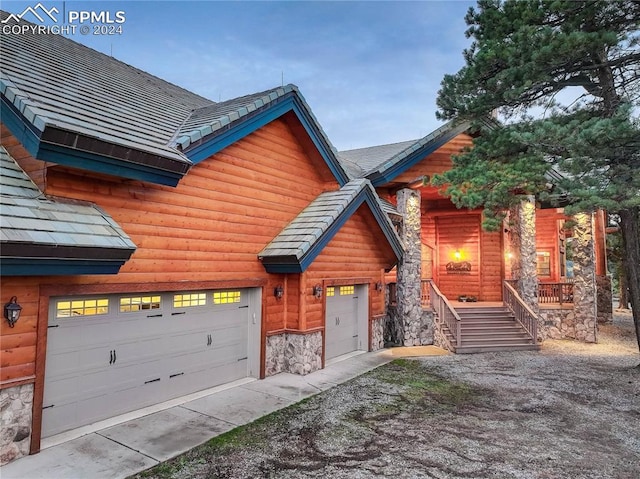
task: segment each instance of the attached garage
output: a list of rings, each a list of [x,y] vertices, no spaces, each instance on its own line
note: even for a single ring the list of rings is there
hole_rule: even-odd
[[[42,436],[46,437],[134,410],[242,378],[259,376],[261,289],[225,290],[138,294],[101,295],[51,298],[50,304],[43,411]]]
[[[368,298],[367,285],[344,285],[327,287],[326,296],[325,337],[325,356],[327,360],[359,350],[368,351]]]

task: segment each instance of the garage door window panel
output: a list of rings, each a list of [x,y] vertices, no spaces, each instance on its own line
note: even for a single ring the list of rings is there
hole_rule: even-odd
[[[151,310],[157,310],[161,309],[161,296],[139,296],[121,297],[120,300],[119,311],[122,313],[130,313]]]
[[[77,299],[57,301],[56,306],[56,319],[83,317],[88,316],[107,315],[109,312],[109,298],[92,298],[90,299]]]
[[[206,302],[207,294],[204,292],[200,292],[196,293],[174,294],[173,299],[173,308],[187,308],[201,306],[205,306]]]

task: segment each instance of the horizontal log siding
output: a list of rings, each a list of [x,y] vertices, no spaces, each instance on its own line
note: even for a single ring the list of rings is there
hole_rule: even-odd
[[[11,133],[5,125],[1,123],[0,130],[0,143],[7,151],[20,165],[29,175],[32,180],[42,191],[44,189],[46,168],[45,164],[41,161],[33,159],[27,151]]]
[[[480,238],[481,274],[480,294],[479,299],[483,301],[502,301],[502,280],[504,276],[504,257],[502,243],[502,232],[489,232],[481,230]]]
[[[455,299],[462,294],[480,297],[480,256],[479,252],[480,232],[480,217],[477,213],[469,215],[460,215],[436,217],[436,222],[438,261],[437,267],[439,279],[438,286],[444,295],[451,299]],[[458,274],[447,272],[446,268],[447,262],[466,261],[471,263],[471,271]],[[462,255],[460,260],[454,259],[454,253],[458,249]]]
[[[83,181],[82,175],[72,170],[50,172],[47,193],[95,202],[105,209],[131,237],[138,249],[130,261],[122,267],[119,275],[99,278],[104,282],[124,282],[128,283],[182,281],[231,280],[268,277],[256,255],[270,241],[305,207],[326,188],[326,165],[311,164],[301,146],[284,121],[276,120],[194,167],[176,188],[115,179],[109,182]],[[282,306],[274,305],[274,311],[268,305],[267,324],[276,327],[279,323],[271,319]],[[84,277],[81,281],[96,282],[96,277]],[[274,284],[270,281],[268,295],[272,297]],[[339,188],[336,181],[331,189]]]
[[[384,271],[393,265],[388,261],[393,257],[393,253],[385,240],[384,235],[367,206],[363,204],[327,245],[306,272],[306,290],[303,295],[306,300],[306,329],[312,329],[324,326],[323,308],[324,298],[318,299],[312,296],[312,289],[315,284],[322,284],[326,280],[334,280],[345,279],[345,284],[349,284],[349,280],[355,278],[361,279],[365,278],[369,280],[369,292],[371,299],[371,307],[370,316],[385,313],[384,292],[375,291],[375,283],[384,280]],[[379,247],[385,245],[384,249]]]
[[[50,195],[89,201],[98,204],[119,223],[138,247],[131,260],[124,265],[118,275],[64,277],[64,285],[77,285],[77,294],[82,294],[84,285],[103,285],[106,292],[115,284],[147,285],[154,291],[154,283],[184,284],[187,289],[189,282],[238,280],[245,281],[265,280],[264,323],[266,332],[289,327],[298,328],[297,279],[288,279],[285,300],[277,301],[272,293],[277,284],[285,284],[283,275],[267,275],[256,254],[270,241],[305,207],[323,191],[337,189],[338,185],[323,162],[312,163],[284,120],[276,120],[193,168],[176,188],[111,177],[44,163],[31,157],[3,125],[2,144],[43,190]],[[2,304],[15,294],[24,309],[20,320],[13,329],[2,320],[2,355],[0,377],[4,385],[34,376],[39,284],[57,284],[60,278],[2,278]]]
[[[421,176],[428,175],[431,177],[435,174],[441,173],[448,170],[452,167],[451,155],[459,154],[464,148],[472,146],[472,138],[466,134],[460,134],[412,167],[399,175],[393,181],[399,183],[405,183],[413,181]]]
[[[10,386],[17,381],[24,380],[32,380],[35,373],[35,356],[37,337],[39,298],[39,283],[42,278],[35,277],[31,278],[12,278],[2,277],[0,283],[0,291],[2,291],[0,308],[9,301],[12,296],[16,296],[19,304],[23,307],[19,320],[12,329],[2,315],[0,323],[0,388]]]

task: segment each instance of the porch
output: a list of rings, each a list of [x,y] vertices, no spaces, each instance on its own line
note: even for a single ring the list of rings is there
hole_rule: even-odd
[[[549,312],[572,312],[573,306],[574,282],[550,283],[539,283],[537,292],[538,304],[535,311],[523,301],[516,291],[516,282],[512,280],[504,280],[502,284],[502,293],[503,301],[478,301],[475,297],[449,298],[443,294],[432,279],[420,280],[420,306],[425,319],[433,324],[433,339],[435,344],[457,353],[470,353],[495,351],[538,350],[538,340],[547,337],[544,332],[539,331],[538,325],[545,321]],[[395,282],[389,285],[389,306],[395,315],[397,294]]]
[[[485,352],[527,350],[539,350],[537,342],[537,329],[538,317],[522,300],[510,284],[503,282],[503,301],[451,301],[443,295],[432,280],[422,280],[421,285],[421,303],[423,310],[433,311],[434,337],[436,344],[458,354]]]

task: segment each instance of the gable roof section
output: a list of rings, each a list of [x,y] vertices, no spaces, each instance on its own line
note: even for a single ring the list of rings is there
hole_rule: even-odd
[[[459,122],[452,120],[419,140],[403,142],[393,144],[340,152],[339,157],[342,161],[352,162],[359,166],[363,172],[361,176],[369,179],[375,187],[392,181],[399,175],[451,140],[457,135],[466,131],[472,126],[468,121]]]
[[[336,152],[296,86],[289,85],[219,103],[214,102],[59,35],[28,33],[3,36],[0,69],[1,112],[3,121],[34,158],[92,171],[166,185],[175,186],[192,166],[289,111],[296,115],[341,186],[349,180],[337,159]],[[7,12],[0,12],[3,19],[8,17]]]
[[[337,153],[297,86],[291,84],[204,107],[194,111],[188,120],[182,125],[175,144],[196,164],[286,113],[291,112],[295,114],[336,179],[341,186],[347,183],[348,177],[337,157]]]
[[[0,219],[2,226],[0,233],[0,265],[4,276],[48,275],[115,274],[134,252],[137,247],[112,218],[96,206],[90,203],[59,199],[49,199],[42,193],[4,148],[0,146]]]
[[[258,256],[268,273],[297,273],[304,272],[339,230],[364,202],[368,205],[386,237],[398,260],[402,257],[403,251],[400,240],[392,224],[383,210],[376,192],[370,182],[365,179],[355,179],[346,184],[339,190],[322,193],[313,201],[260,252]]]

